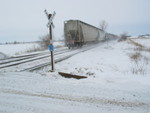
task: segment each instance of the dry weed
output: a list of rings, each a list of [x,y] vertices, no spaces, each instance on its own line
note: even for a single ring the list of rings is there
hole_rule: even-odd
[[[141,53],[137,52],[135,53],[130,55],[130,58],[136,63],[139,61],[142,56]]]
[[[133,44],[138,47],[142,48],[146,48],[144,46],[130,39],[129,38],[129,43]]]
[[[134,48],[134,50],[135,52],[131,54],[130,55],[130,59],[132,60],[133,66],[131,67],[131,71],[132,73],[137,75],[138,74],[144,75],[148,73],[149,68],[148,65],[149,67],[150,58],[149,58],[141,53],[146,52],[150,52],[150,48],[146,48],[146,47],[130,39],[129,39],[128,43],[132,44],[136,46],[136,48]]]
[[[147,72],[144,65],[140,64],[135,63],[137,64],[133,65],[135,66],[131,68],[131,72],[134,74],[138,74],[145,75]]]
[[[134,54],[130,55],[130,59],[131,58],[133,62],[133,67],[132,65],[131,72],[134,74],[139,74],[143,75],[147,74],[148,67],[150,59],[146,56],[143,55],[139,52],[135,52]]]

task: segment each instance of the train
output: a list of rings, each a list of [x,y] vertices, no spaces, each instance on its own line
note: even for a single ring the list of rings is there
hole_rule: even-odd
[[[93,42],[97,42],[106,40],[107,36],[105,31],[101,29],[86,23],[79,20],[69,20],[64,22],[64,32],[65,44],[69,49],[75,47],[82,47],[84,44]]]

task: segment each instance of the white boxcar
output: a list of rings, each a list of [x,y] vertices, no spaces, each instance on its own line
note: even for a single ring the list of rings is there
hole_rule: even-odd
[[[77,46],[81,46],[86,43],[93,42],[97,42],[103,40],[105,40],[105,32],[102,30],[98,28],[83,22],[78,20],[68,20],[70,21],[65,21],[64,24],[64,31],[65,41],[66,45],[70,48],[71,47]]]

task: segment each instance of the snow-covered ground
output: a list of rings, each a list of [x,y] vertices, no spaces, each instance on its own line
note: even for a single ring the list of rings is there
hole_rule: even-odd
[[[19,54],[24,53],[28,50],[39,47],[39,44],[37,43],[28,43],[24,44],[14,44],[0,45],[0,52],[1,52],[6,55],[9,56],[13,56]]]
[[[148,38],[139,38],[133,39],[134,41],[147,47],[150,48],[150,37]]]
[[[136,47],[127,41],[119,42],[115,40],[110,42],[100,43],[98,47],[82,53],[76,55],[66,60],[56,64],[55,65],[56,72],[50,72],[51,67],[49,66],[35,72],[10,72],[0,73],[0,113],[77,113],[75,112],[82,113],[150,113],[150,74],[150,52],[146,51],[140,51],[136,49]],[[74,74],[79,75],[87,76],[87,79],[82,79],[78,80],[71,78],[65,78],[60,76],[57,72],[65,72]]]
[[[1,55],[4,54],[8,56],[14,56],[20,54],[26,53],[26,52],[40,47],[40,44],[38,43],[27,43],[23,44],[14,44],[0,45],[0,59],[1,59],[5,57]],[[64,46],[64,42],[54,42],[54,45],[55,47]]]

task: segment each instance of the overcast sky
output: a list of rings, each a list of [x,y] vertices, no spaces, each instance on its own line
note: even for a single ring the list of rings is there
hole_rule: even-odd
[[[55,39],[61,39],[63,35],[63,24],[65,20],[73,19],[77,19],[98,27],[101,20],[105,20],[108,24],[107,31],[118,35],[126,31],[130,35],[138,35],[143,34],[150,33],[150,0],[0,0],[0,42],[23,41],[30,41],[39,40],[39,37],[44,35],[48,33],[48,29],[46,25],[48,21],[45,15],[44,10],[45,8],[50,13],[56,12],[56,15],[54,19],[55,29],[54,28]]]

